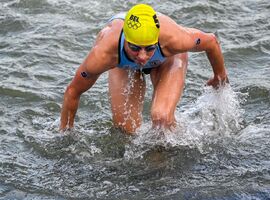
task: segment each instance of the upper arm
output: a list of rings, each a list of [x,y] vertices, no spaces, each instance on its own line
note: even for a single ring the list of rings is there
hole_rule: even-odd
[[[163,51],[165,55],[170,56],[179,53],[181,53],[189,51],[208,51],[212,46],[213,42],[215,42],[216,38],[214,34],[210,33],[206,33],[200,30],[193,28],[187,28],[177,24],[171,19],[168,17],[164,17],[161,21],[161,26],[160,41],[163,47]]]
[[[77,70],[75,75],[69,87],[73,89],[76,94],[79,95],[87,90],[92,87],[92,86],[96,81],[101,74],[106,71],[116,66],[117,65],[118,57],[117,59],[118,53],[117,49],[118,47],[118,40],[116,40],[116,34],[112,28],[106,27],[98,34],[97,38],[93,47],[85,59],[81,64]]]
[[[212,33],[206,33],[200,30],[193,28],[184,28],[187,36],[187,39],[185,43],[184,41],[184,45],[186,45],[188,51],[207,51],[211,49],[217,43],[217,39],[215,35]]]

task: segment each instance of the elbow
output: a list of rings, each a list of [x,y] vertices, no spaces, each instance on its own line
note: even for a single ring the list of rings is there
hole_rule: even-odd
[[[213,33],[208,33],[210,42],[217,43],[218,44],[219,43],[218,40],[217,36]]]
[[[217,46],[220,46],[220,43],[218,37],[214,34],[212,32],[211,37],[213,39],[211,39],[213,43]]]
[[[218,49],[217,48],[219,49],[219,45],[220,47],[218,39],[216,35],[212,33],[207,34],[209,35],[208,38],[209,36],[208,42],[209,46],[208,44],[207,52],[213,51],[214,49],[214,51]]]

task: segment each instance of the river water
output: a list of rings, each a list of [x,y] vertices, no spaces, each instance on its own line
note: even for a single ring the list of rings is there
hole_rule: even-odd
[[[112,15],[121,11],[125,11],[136,2],[131,3],[123,0],[0,0],[0,164],[0,199],[33,199],[37,200],[58,199],[198,199],[202,200],[211,199],[270,199],[270,19],[270,0],[242,0],[160,1],[137,1],[151,4],[156,10],[172,17],[177,23],[209,32],[213,32],[218,36],[224,55],[231,85],[217,90],[203,86],[213,72],[204,53],[190,53],[186,85],[182,100],[178,103],[176,114],[178,124],[175,130],[171,132],[151,129],[149,111],[151,104],[152,86],[147,76],[147,90],[143,113],[144,123],[136,135],[128,137],[112,126],[107,86],[107,73],[103,74],[92,89],[82,95],[74,130],[63,133],[58,132],[60,112],[64,90],[92,46],[98,32]]]

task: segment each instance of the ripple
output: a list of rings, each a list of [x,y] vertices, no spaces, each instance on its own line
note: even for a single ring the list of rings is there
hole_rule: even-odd
[[[25,100],[26,101],[41,101],[42,99],[42,98],[35,94],[31,92],[19,90],[17,89],[6,88],[0,87],[0,91],[1,95],[10,97],[14,98],[18,98],[17,97]]]
[[[39,74],[41,75],[35,75],[35,79],[36,77],[39,81],[48,82],[56,82],[56,78],[52,76],[47,75],[43,75]]]
[[[60,113],[61,109],[61,106],[58,104],[54,102],[45,102],[47,103],[43,105],[44,108],[50,112],[55,112]]]
[[[248,101],[252,101],[252,105],[253,104],[257,102],[262,102],[262,101],[266,103],[267,104],[269,104],[270,96],[270,89],[266,88],[262,86],[252,85],[250,85],[245,87],[240,90],[243,93],[247,93],[248,95]]]
[[[26,12],[26,9],[33,10],[31,11],[36,10],[40,10],[40,11],[44,10],[46,11],[49,6],[50,8],[50,4],[46,1],[48,0],[41,0],[37,1],[33,0],[17,0],[19,1],[15,1],[9,4],[9,7],[13,8],[24,9]]]
[[[0,30],[0,34],[10,34],[16,32],[20,32],[26,30],[29,26],[27,20],[23,19],[20,17],[16,16],[6,15],[4,18],[4,20],[0,20],[0,24],[1,28]]]

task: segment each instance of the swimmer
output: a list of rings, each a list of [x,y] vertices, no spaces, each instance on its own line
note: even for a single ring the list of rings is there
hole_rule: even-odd
[[[141,126],[142,122],[142,112],[145,93],[146,89],[146,85],[144,76],[149,74],[153,87],[152,103],[150,113],[153,127],[162,127],[166,129],[171,129],[176,125],[175,112],[177,104],[180,101],[183,91],[188,62],[188,52],[205,52],[213,70],[213,77],[208,80],[206,84],[216,88],[221,84],[226,84],[228,80],[221,48],[215,35],[211,33],[206,33],[200,30],[193,28],[184,27],[178,24],[168,16],[156,12],[150,5],[144,4],[137,4],[130,9],[127,13],[120,13],[111,18],[108,23],[98,34],[95,43],[87,56],[77,70],[73,79],[66,89],[64,95],[61,113],[60,130],[74,127],[74,120],[78,107],[81,94],[87,91],[93,86],[100,75],[107,71],[109,72],[108,83],[112,114],[112,119],[115,126],[120,128],[125,132],[130,134],[135,133],[137,128]],[[132,78],[133,83],[128,94],[124,94]],[[131,111],[129,113],[125,112],[127,110]]]

